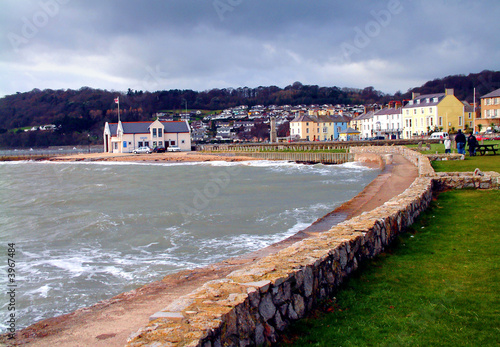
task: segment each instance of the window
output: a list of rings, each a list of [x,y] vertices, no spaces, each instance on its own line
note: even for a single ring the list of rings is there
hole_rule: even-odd
[[[185,142],[185,140],[181,140],[181,143],[184,144]]]
[[[152,129],[152,134],[153,138],[156,138],[157,136],[157,129],[155,128]]]
[[[143,147],[143,142],[141,141],[139,142],[138,143],[138,147]]]
[[[160,128],[158,128],[158,137],[162,137],[162,129]]]
[[[170,145],[173,146],[177,145],[176,144],[176,142],[174,141],[170,141]]]
[[[159,141],[158,143],[161,148],[163,145],[163,141]]]
[[[421,108],[421,114],[424,114],[424,108]]]
[[[145,141],[144,143],[144,147],[145,146],[149,147],[149,141]]]
[[[323,133],[327,133],[328,132],[328,128],[326,127],[323,128]]]
[[[462,126],[463,120],[461,116],[458,118],[459,122],[459,126]]]
[[[418,114],[417,113],[417,109],[414,109],[414,115]]]
[[[157,147],[157,142],[155,141],[153,141],[153,148]]]
[[[306,133],[309,133],[309,128],[306,128]]]
[[[429,109],[429,113],[432,113],[433,111],[432,107],[430,108]]]
[[[438,125],[441,126],[443,125],[443,120],[442,122],[443,119],[444,118],[440,117],[438,119]]]

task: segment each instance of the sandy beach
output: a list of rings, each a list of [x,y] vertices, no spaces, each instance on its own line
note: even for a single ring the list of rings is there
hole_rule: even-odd
[[[9,345],[45,346],[49,345],[66,346],[125,346],[128,336],[149,322],[149,316],[161,310],[178,297],[189,293],[207,281],[225,277],[229,273],[305,238],[312,237],[330,228],[337,223],[379,206],[408,188],[417,176],[417,169],[400,155],[395,155],[393,164],[386,166],[378,177],[373,181],[357,196],[322,218],[306,229],[287,239],[255,252],[205,267],[176,273],[132,291],[121,294],[87,308],[80,309],[72,313],[38,322],[18,332],[15,340],[0,340]],[[127,161],[168,162],[221,160],[230,161],[256,160],[253,158],[188,152],[181,153],[147,154],[140,155],[128,154],[93,154],[56,157],[49,159],[55,161]]]
[[[254,160],[259,160],[255,158],[235,155],[230,153],[226,154],[212,154],[196,152],[167,152],[165,153],[137,154],[129,153],[96,153],[56,156],[49,159],[51,161],[116,161],[129,162],[133,161],[146,162],[195,162],[218,161],[227,161],[232,162]]]

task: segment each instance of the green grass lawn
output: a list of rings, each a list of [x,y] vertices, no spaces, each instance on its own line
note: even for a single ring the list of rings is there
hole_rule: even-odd
[[[497,210],[500,203],[500,191],[455,190],[440,194],[438,198],[410,229],[408,233],[402,234],[387,252],[363,265],[338,291],[335,298],[328,302],[306,319],[298,321],[286,333],[282,345],[311,346],[500,346],[500,232],[500,215]]]
[[[444,154],[445,152],[444,144],[440,143],[438,144],[431,144],[431,149],[429,150],[422,151],[419,153],[426,154],[436,154],[436,152],[439,154]],[[500,144],[500,141],[496,140],[491,140],[493,141],[484,141],[484,144]],[[412,148],[416,148],[419,146],[417,145],[407,145],[407,147]],[[457,149],[452,149],[452,153],[457,153]],[[468,146],[466,146],[466,152],[468,156]]]
[[[436,172],[464,172],[473,171],[477,168],[483,171],[493,171],[500,172],[500,154],[495,155],[474,156],[472,157],[466,156],[465,160],[441,161],[434,161],[431,163],[433,167]]]
[[[496,155],[490,154],[482,156],[478,154],[476,157],[470,157],[467,150],[465,160],[441,161],[435,161],[431,163],[436,172],[462,172],[473,171],[477,168],[483,171],[495,171],[500,172],[500,153]],[[427,151],[423,151],[420,153],[427,154],[444,153],[444,144],[431,144],[431,150]],[[500,144],[500,141],[485,141],[485,144]],[[408,148],[416,148],[416,145],[409,145]],[[456,149],[452,150],[456,154]]]

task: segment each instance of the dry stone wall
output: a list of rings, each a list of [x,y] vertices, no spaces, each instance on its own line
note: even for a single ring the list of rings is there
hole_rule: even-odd
[[[473,172],[442,172],[436,173],[436,176],[433,181],[434,185],[433,188],[435,191],[439,191],[453,189],[464,189],[468,188],[475,189],[500,189],[500,174],[494,171],[488,172],[482,172],[477,169]]]
[[[129,340],[128,346],[197,346],[204,347],[269,345],[277,341],[279,335],[290,323],[303,317],[320,301],[329,297],[352,272],[357,269],[360,263],[377,255],[401,232],[413,223],[420,213],[428,207],[432,198],[433,185],[445,178],[434,179],[434,172],[427,157],[403,147],[384,146],[353,148],[354,153],[402,154],[419,167],[420,175],[407,190],[380,207],[339,224],[328,231],[296,243],[289,247],[230,274],[226,278],[208,282],[198,289],[174,302],[162,311],[152,316],[150,324],[136,332]]]

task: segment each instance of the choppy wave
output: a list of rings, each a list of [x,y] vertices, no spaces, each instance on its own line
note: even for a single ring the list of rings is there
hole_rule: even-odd
[[[17,279],[20,285],[15,308],[19,318],[17,327],[21,328],[42,319],[70,312],[140,286],[174,272],[206,265],[257,250],[291,236],[355,195],[377,175],[379,171],[352,164],[335,166],[298,164],[280,161],[220,162],[195,163],[51,162],[0,162],[0,186],[4,198],[0,200],[0,238],[4,244],[16,242]],[[2,309],[6,310],[6,293],[0,293]],[[0,286],[6,288],[6,276],[0,277]],[[0,322],[0,328],[5,329],[5,323]]]

